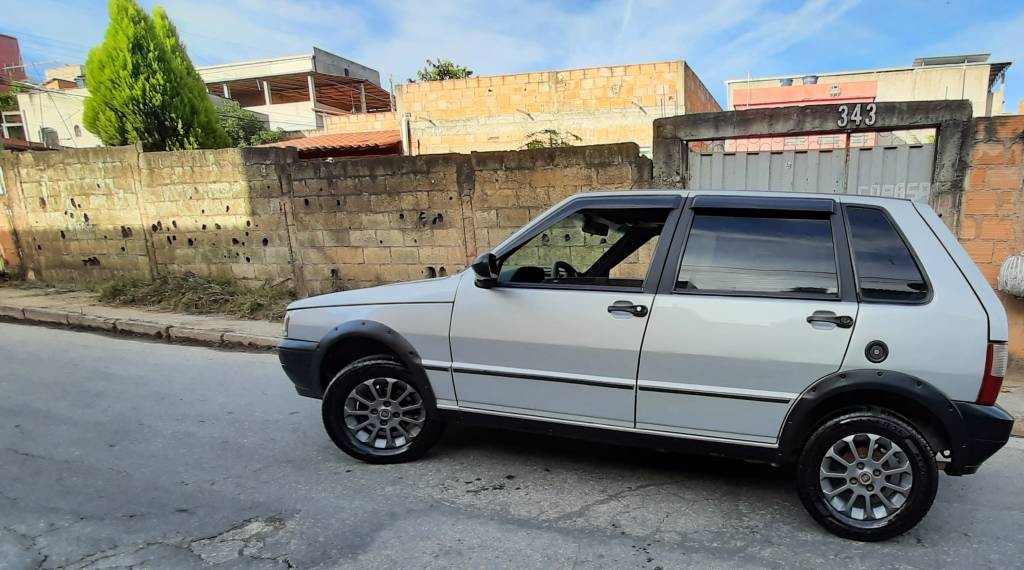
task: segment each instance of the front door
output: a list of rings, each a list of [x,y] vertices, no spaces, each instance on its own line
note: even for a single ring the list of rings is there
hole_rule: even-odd
[[[495,251],[501,268],[497,287],[479,288],[470,272],[462,279],[456,298],[450,334],[456,395],[461,408],[511,415],[541,417],[608,425],[633,427],[637,364],[657,282],[670,239],[662,235],[678,216],[679,195],[622,197],[580,197],[554,212],[502,250]]]
[[[675,245],[658,292],[645,338],[638,377],[637,428],[773,444],[791,403],[814,381],[839,369],[858,315],[842,213],[833,199],[771,199],[701,195],[695,198],[678,231],[686,238]]]

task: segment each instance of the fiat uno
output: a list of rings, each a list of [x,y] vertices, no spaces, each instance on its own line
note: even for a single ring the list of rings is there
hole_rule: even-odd
[[[325,431],[342,451],[371,464],[418,459],[437,441],[446,422],[480,423],[682,451],[714,454],[795,467],[798,495],[813,519],[841,537],[867,541],[883,540],[909,530],[925,516],[935,498],[939,470],[953,477],[972,473],[1008,441],[1014,419],[995,403],[1007,365],[1008,320],[995,292],[942,221],[928,206],[905,200],[846,195],[664,191],[582,193],[557,204],[475,261],[469,270],[453,276],[328,294],[290,304],[279,359],[300,395],[321,399]]]

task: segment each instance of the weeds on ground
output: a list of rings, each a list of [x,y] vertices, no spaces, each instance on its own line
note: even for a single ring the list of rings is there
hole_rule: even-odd
[[[287,304],[296,298],[295,291],[282,287],[267,286],[249,287],[236,281],[211,279],[190,274],[161,276],[151,282],[129,277],[115,277],[96,286],[100,301],[113,304],[150,307],[195,314],[222,314],[234,317],[249,319],[282,320]]]

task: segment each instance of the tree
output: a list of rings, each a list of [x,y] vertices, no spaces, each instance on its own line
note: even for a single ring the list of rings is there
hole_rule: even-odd
[[[266,129],[263,122],[256,114],[241,107],[236,101],[228,100],[219,107],[220,124],[233,146],[240,147],[251,146],[284,140],[284,131],[272,131]]]
[[[527,135],[528,139],[523,148],[529,149],[548,148],[567,147],[574,146],[574,143],[582,141],[582,138],[571,132],[566,131],[564,134],[556,129],[544,129]]]
[[[465,67],[458,65],[447,59],[437,59],[435,62],[427,58],[426,65],[423,69],[416,72],[419,81],[431,81],[466,78],[472,76],[473,71]],[[417,80],[409,79],[410,84]]]
[[[175,27],[162,6],[156,6],[153,11],[153,23],[158,36],[166,49],[170,64],[169,68],[177,84],[181,86],[180,97],[171,100],[178,117],[192,115],[194,134],[201,148],[218,148],[228,146],[231,142],[221,128],[217,110],[208,96],[206,86],[195,69],[182,43]]]
[[[86,61],[86,71],[90,96],[86,99],[83,120],[84,126],[108,145],[123,145],[141,142],[146,150],[172,150],[222,147],[230,143],[216,120],[216,111],[165,13],[158,8],[156,22],[133,0],[109,0],[110,21],[103,42],[91,50]]]
[[[0,112],[12,111],[16,111],[20,108],[18,106],[17,95],[22,89],[17,85],[13,85],[7,82],[8,90],[0,94]]]

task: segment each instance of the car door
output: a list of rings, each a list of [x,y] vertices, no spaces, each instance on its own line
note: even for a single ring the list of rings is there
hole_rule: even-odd
[[[637,428],[774,444],[790,405],[812,382],[840,368],[858,312],[842,210],[832,198],[780,198],[697,195],[686,210],[652,309],[641,357],[638,377]]]
[[[528,230],[496,251],[500,269],[496,287],[480,288],[469,271],[457,291],[450,332],[453,376],[459,408],[495,413],[633,427],[636,374],[640,348],[658,280],[671,239],[666,235],[675,228],[682,199],[679,195],[641,195],[629,196],[582,196],[553,211]]]

